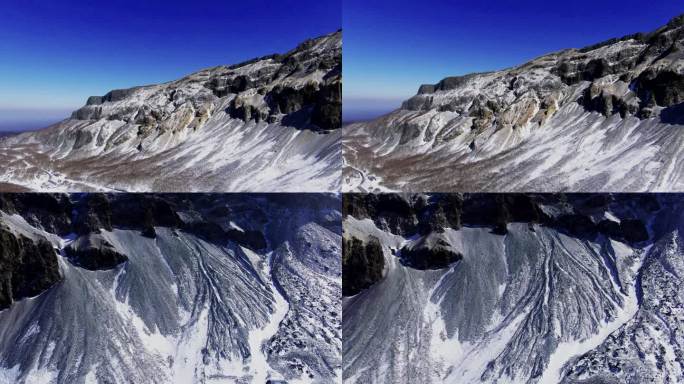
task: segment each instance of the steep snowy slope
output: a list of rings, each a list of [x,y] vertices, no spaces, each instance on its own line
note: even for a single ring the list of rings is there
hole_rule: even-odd
[[[680,240],[684,226],[684,195],[438,195],[424,196],[374,195],[353,195],[345,200],[343,267],[343,347],[344,381],[350,383],[614,383],[682,382],[682,300],[684,296],[679,278],[684,254]],[[375,253],[347,247],[352,240],[367,244],[375,240],[380,244],[381,261],[375,260]],[[363,278],[368,284],[361,287],[347,285]],[[380,275],[368,272],[379,264]]]
[[[341,381],[341,314],[340,225],[339,198],[322,195],[16,195],[2,195],[0,208],[2,230],[19,237],[51,244],[52,254],[43,254],[41,259],[55,261],[47,276],[53,279],[38,292],[16,296],[0,310],[0,383],[264,383],[268,381],[326,383]],[[1,277],[0,286],[10,286],[44,273],[17,266]]]
[[[71,118],[44,130],[0,139],[0,189],[20,186],[34,190],[53,191],[123,190],[130,191],[336,191],[339,187],[341,160],[340,136],[341,102],[341,31],[332,34],[304,42],[295,49],[283,55],[272,55],[236,65],[210,68],[169,83],[112,91],[103,96],[90,97],[84,107],[74,112]]]
[[[518,67],[494,72],[446,78],[438,83],[421,86],[417,95],[403,103],[401,108],[375,121],[353,124],[344,128],[343,150],[344,154],[343,188],[348,191],[396,190],[401,191],[493,191],[609,191],[684,191],[684,16],[679,16],[652,33],[631,35],[581,49],[571,49],[545,55]]]

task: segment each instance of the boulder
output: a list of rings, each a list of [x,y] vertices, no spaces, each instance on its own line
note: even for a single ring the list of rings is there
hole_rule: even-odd
[[[418,240],[410,243],[401,249],[399,255],[401,263],[412,268],[424,270],[433,269],[441,269],[446,268],[453,263],[462,259],[463,255],[459,252],[455,251],[443,235],[433,233],[429,235],[422,237]]]
[[[88,270],[106,270],[114,268],[128,260],[128,257],[117,250],[104,238],[98,234],[91,234],[79,237],[67,246],[64,250],[66,256],[72,264]]]

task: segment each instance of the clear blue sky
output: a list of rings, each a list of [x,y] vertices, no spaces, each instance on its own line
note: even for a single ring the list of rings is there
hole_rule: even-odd
[[[100,1],[78,0],[8,0],[2,2],[0,8],[0,129],[13,121],[55,119],[81,106],[89,95],[101,95],[112,89],[173,80],[200,69],[221,64],[231,64],[267,54],[287,51],[305,39],[332,32],[342,27],[340,0],[204,0],[200,1],[152,0],[112,0]]]
[[[492,0],[485,1],[385,0],[343,0],[344,54],[344,102],[345,118],[353,114],[374,114],[373,110],[391,110],[416,92],[421,83],[435,83],[444,77],[482,71],[501,69],[519,64],[546,53],[566,48],[586,46],[610,38],[657,28],[684,11],[684,3],[680,0],[588,0],[544,1],[518,0],[514,1]]]

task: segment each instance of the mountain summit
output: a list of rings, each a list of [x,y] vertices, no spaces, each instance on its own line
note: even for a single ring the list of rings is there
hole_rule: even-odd
[[[403,103],[400,109],[374,121],[354,124],[345,128],[344,148],[345,156],[344,184],[346,190],[365,190],[384,189],[414,191],[602,191],[663,191],[684,190],[684,129],[684,16],[679,16],[654,32],[635,34],[579,49],[569,49],[542,56],[518,67],[492,72],[445,78],[437,83],[419,86],[418,94]]]
[[[306,41],[288,53],[266,56],[235,65],[210,68],[168,83],[112,91],[102,96],[93,96],[68,119],[47,129],[6,138],[0,142],[0,160],[6,165],[0,173],[0,183],[40,190],[80,190],[213,191],[332,190],[339,186],[341,97],[341,30],[332,34]]]

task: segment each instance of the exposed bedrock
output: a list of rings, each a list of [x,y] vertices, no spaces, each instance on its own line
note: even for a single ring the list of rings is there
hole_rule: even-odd
[[[73,112],[71,120],[88,121],[92,124],[98,121],[110,121],[121,122],[135,131],[135,136],[142,139],[166,132],[178,132],[189,129],[195,130],[202,127],[217,110],[217,106],[225,106],[225,111],[230,117],[248,122],[276,124],[309,130],[325,132],[341,128],[341,30],[331,34],[306,41],[287,53],[268,55],[232,65],[210,68],[190,75],[182,79],[164,84],[113,90],[103,96],[91,96],[83,107]],[[90,131],[81,130],[76,133],[74,149],[83,148],[97,139]],[[109,146],[117,146],[114,141]],[[122,143],[127,140],[121,136]]]
[[[641,243],[651,238],[643,218],[660,209],[657,197],[648,195],[574,194],[512,194],[346,194],[343,199],[343,215],[353,217],[358,220],[370,219],[379,229],[407,239],[402,248],[385,250],[395,256],[406,266],[417,269],[439,269],[447,267],[462,258],[462,251],[453,247],[445,233],[447,229],[459,230],[464,226],[489,228],[493,234],[506,235],[510,223],[527,223],[532,231],[535,224],[551,228],[576,238],[592,240],[602,236],[628,243]],[[364,240],[353,237],[344,241],[343,269],[351,277],[345,294],[354,294],[378,281],[382,276],[382,250],[372,238]],[[629,212],[619,207],[630,206]],[[634,212],[642,213],[634,217]]]
[[[384,259],[382,247],[378,239],[371,236],[365,241],[352,237],[348,239],[343,239],[342,255],[343,275],[343,295],[348,296],[352,296],[369,287],[381,279],[384,267]]]
[[[80,237],[64,248],[65,254],[74,265],[90,270],[105,270],[113,268],[128,260],[127,256],[117,251],[114,246],[98,234],[93,234]]]
[[[288,86],[275,86],[264,95],[264,102],[253,103],[253,98],[237,96],[232,99],[227,109],[228,114],[232,117],[246,121],[253,120],[257,123],[263,121],[270,123],[280,122],[286,126],[291,126],[302,129],[309,129],[315,131],[327,131],[336,129],[341,126],[341,82],[330,84],[323,84],[309,83],[300,89]]]
[[[0,194],[0,211],[10,214],[19,213],[30,224],[34,225],[38,224],[47,231],[55,233],[65,234],[70,232],[71,224],[71,214],[73,207],[71,200],[65,195],[61,194],[8,193]]]
[[[139,230],[145,237],[156,238],[155,227],[164,227],[187,231],[213,242],[233,241],[254,250],[266,248],[266,240],[263,232],[256,229],[238,229],[230,227],[225,223],[233,212],[220,205],[206,211],[194,213],[195,217],[182,219],[180,213],[185,205],[184,200],[189,199],[211,206],[211,199],[202,200],[202,196],[176,194],[166,195],[144,194],[105,194],[97,193],[78,195],[46,194],[4,194],[0,195],[0,210],[9,214],[18,213],[30,224],[49,232],[64,236],[72,233],[84,237],[117,228]]]
[[[453,263],[463,258],[462,254],[454,249],[445,237],[439,234],[430,234],[406,245],[400,250],[399,256],[403,265],[422,270],[446,268]]]
[[[48,241],[44,239],[31,239],[25,236],[16,234],[0,225],[0,310],[9,307],[14,301],[38,295],[61,280],[56,252]]]
[[[471,130],[480,133],[489,127],[518,129],[531,123],[542,125],[564,105],[575,101],[591,112],[598,112],[606,116],[617,114],[624,118],[629,115],[644,119],[656,117],[667,123],[679,124],[681,119],[674,119],[672,108],[684,102],[684,28],[679,15],[663,27],[650,33],[639,33],[611,40],[581,49],[569,49],[543,56],[520,66],[495,72],[478,73],[444,78],[436,84],[425,84],[420,86],[416,95],[403,103],[403,110],[441,115],[441,125],[451,126],[469,117]],[[417,118],[403,121],[410,133],[402,135],[404,144],[418,137],[423,123]]]

